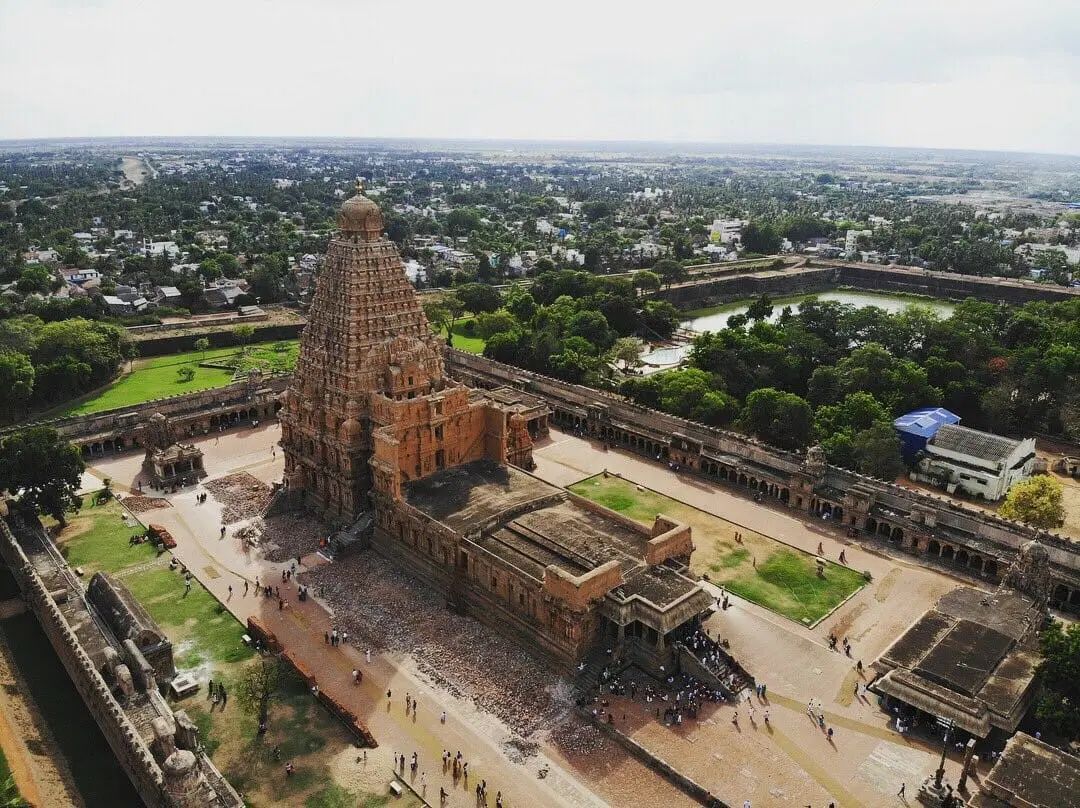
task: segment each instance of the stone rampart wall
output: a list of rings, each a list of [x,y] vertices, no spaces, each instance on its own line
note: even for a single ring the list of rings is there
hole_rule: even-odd
[[[95,667],[32,564],[6,523],[0,519],[0,555],[12,571],[28,605],[37,617],[42,628],[90,712],[95,719],[118,760],[147,806],[167,806],[164,776],[153,755]]]
[[[696,308],[769,294],[774,297],[816,293],[842,286],[873,291],[913,294],[942,299],[961,300],[971,297],[994,303],[1002,302],[1018,305],[1034,301],[1057,301],[1080,298],[1080,290],[1048,284],[1038,284],[1009,279],[936,272],[909,267],[882,266],[854,263],[835,263],[784,271],[753,272],[713,277],[660,290],[654,296],[685,308]]]
[[[196,350],[195,343],[198,339],[206,338],[212,348],[232,347],[239,344],[231,327],[222,325],[222,330],[167,334],[139,339],[136,343],[140,356],[147,357],[167,355]],[[301,322],[288,324],[262,325],[247,321],[232,324],[249,324],[255,326],[255,332],[251,342],[264,342],[297,339],[302,331],[305,323]]]

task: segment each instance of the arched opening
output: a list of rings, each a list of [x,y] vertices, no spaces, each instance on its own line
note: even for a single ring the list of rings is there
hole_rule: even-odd
[[[996,559],[988,559],[984,565],[984,574],[992,579],[996,579],[998,569]]]
[[[902,529],[897,527],[892,529],[890,538],[894,542],[898,544],[902,544],[904,534]]]
[[[1067,603],[1069,593],[1067,589],[1064,585],[1059,584],[1055,588],[1052,596],[1051,601],[1054,606],[1059,607]]]
[[[939,542],[936,540],[930,540],[927,547],[927,553],[933,555],[940,555],[941,549]]]
[[[866,521],[866,530],[871,533],[876,533],[878,525],[877,519],[870,517]]]
[[[940,557],[944,560],[950,561],[954,560],[955,554],[955,549],[950,545],[945,545],[943,549]]]
[[[969,565],[970,559],[968,553],[964,550],[959,550],[956,554],[955,560],[957,565],[965,567]]]

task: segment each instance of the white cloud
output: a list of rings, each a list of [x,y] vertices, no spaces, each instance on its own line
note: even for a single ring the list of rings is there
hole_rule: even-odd
[[[1022,6],[999,0],[880,0],[871,4],[846,0],[760,0],[752,4],[682,0],[616,3],[558,0],[535,4],[517,2],[386,0],[103,0],[94,2],[4,0],[0,5],[0,138],[105,135],[297,135],[694,140],[702,141],[908,145],[1080,152],[1080,6],[1070,0],[1032,0]]]

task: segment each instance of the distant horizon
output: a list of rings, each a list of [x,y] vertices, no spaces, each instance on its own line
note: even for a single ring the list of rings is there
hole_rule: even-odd
[[[73,135],[0,138],[0,146],[23,144],[49,144],[106,142],[159,143],[194,141],[216,143],[276,141],[287,142],[352,142],[368,144],[388,143],[395,144],[515,144],[541,146],[593,146],[692,147],[696,149],[724,149],[836,151],[888,151],[922,153],[930,152],[1080,159],[1080,152],[1035,151],[1016,148],[985,148],[923,145],[903,145],[860,143],[819,143],[803,142],[702,140],[698,139],[604,138],[560,136],[536,138],[488,136],[335,135],[223,134],[186,134],[142,135]]]

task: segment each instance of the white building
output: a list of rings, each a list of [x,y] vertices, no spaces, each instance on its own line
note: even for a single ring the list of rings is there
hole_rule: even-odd
[[[873,235],[873,231],[868,229],[864,230],[856,230],[850,229],[846,231],[845,240],[845,252],[850,256],[854,254],[858,251],[858,241],[860,237],[865,236],[869,238]]]
[[[738,219],[717,219],[713,221],[710,230],[710,240],[722,244],[730,244],[740,240],[741,234],[741,230],[748,224],[748,220]]]
[[[1035,438],[1015,440],[957,425],[943,425],[926,444],[923,457],[918,463],[913,475],[916,480],[943,483],[950,493],[958,490],[993,501],[1002,498],[1012,484],[1031,476],[1035,459]]]

